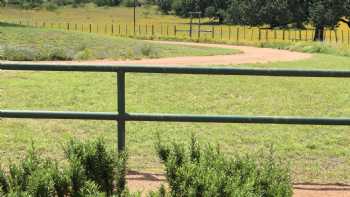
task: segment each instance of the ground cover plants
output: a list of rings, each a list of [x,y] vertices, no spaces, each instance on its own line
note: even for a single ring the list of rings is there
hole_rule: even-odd
[[[219,54],[233,54],[239,51],[216,48],[195,47],[187,46],[170,46],[159,44],[149,43],[142,41],[134,40],[127,38],[121,38],[82,33],[78,33],[66,32],[58,30],[53,30],[34,28],[12,25],[4,23],[0,23],[0,59],[5,60],[30,61],[57,60],[88,60],[105,59],[120,60],[131,59],[154,58],[195,55],[200,56],[207,56]]]
[[[115,196],[122,197],[141,196],[141,193],[129,193],[126,186],[127,160],[126,152],[118,154],[109,150],[103,140],[99,139],[82,142],[76,139],[72,139],[64,145],[65,160],[69,162],[65,164],[60,161],[43,157],[33,144],[25,156],[18,163],[11,163],[8,167],[0,166],[0,195],[6,197],[78,197]],[[266,159],[250,156],[236,156],[229,158],[210,146],[202,147],[193,136],[188,149],[186,144],[173,143],[170,145],[159,140],[156,144],[156,151],[166,166],[166,176],[169,183],[169,188],[161,187],[158,192],[155,191],[145,195],[153,197],[178,196],[256,196],[291,197],[292,189],[289,168],[274,157],[271,152]]]

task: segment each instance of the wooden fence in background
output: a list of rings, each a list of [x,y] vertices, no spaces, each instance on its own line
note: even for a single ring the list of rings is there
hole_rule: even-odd
[[[303,29],[265,29],[254,27],[219,25],[208,25],[192,26],[192,33],[191,33],[189,24],[137,24],[134,29],[134,24],[112,24],[74,23],[50,23],[43,21],[9,21],[13,23],[26,26],[59,29],[70,31],[74,31],[112,35],[130,37],[157,38],[169,38],[216,41],[239,42],[257,42],[280,41],[313,41],[315,30],[311,29],[301,30]],[[325,31],[324,38],[325,42],[338,44],[350,47],[350,30],[332,30],[328,29]]]

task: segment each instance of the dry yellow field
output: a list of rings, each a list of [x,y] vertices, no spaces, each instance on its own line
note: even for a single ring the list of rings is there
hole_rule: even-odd
[[[133,8],[115,7],[110,8],[88,5],[84,7],[76,8],[67,7],[58,9],[54,11],[40,10],[24,10],[13,8],[0,8],[0,19],[3,20],[33,26],[51,28],[55,28],[78,31],[90,32],[123,36],[154,37],[163,37],[190,38],[188,19],[178,17],[169,15],[162,15],[155,7],[143,8],[137,8],[137,23],[135,31],[133,24]],[[201,40],[218,40],[238,42],[275,41],[289,40],[290,41],[306,41],[313,40],[314,32],[312,29],[306,30],[270,30],[238,26],[215,26],[203,25],[199,28],[202,32],[198,35],[198,26],[194,24],[193,28],[192,39],[198,39],[199,35]],[[350,46],[350,30],[346,24],[341,24],[337,30],[327,30],[325,36],[326,41],[334,43],[340,43],[347,46]],[[209,21],[209,19],[201,19],[204,23]]]

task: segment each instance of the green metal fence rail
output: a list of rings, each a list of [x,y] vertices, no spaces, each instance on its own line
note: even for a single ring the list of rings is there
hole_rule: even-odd
[[[275,124],[310,125],[335,125],[350,126],[350,118],[328,118],[306,117],[258,116],[251,116],[229,115],[225,116],[219,115],[199,115],[177,114],[159,114],[137,113],[130,113],[126,111],[125,104],[125,73],[151,73],[205,75],[229,75],[258,76],[285,77],[310,77],[333,78],[350,78],[350,71],[318,70],[297,70],[275,69],[226,68],[180,67],[158,66],[157,67],[145,66],[123,66],[101,65],[97,66],[87,65],[73,65],[69,66],[61,65],[18,64],[0,64],[0,70],[40,71],[71,72],[110,72],[117,73],[118,105],[118,111],[114,113],[100,112],[64,112],[42,111],[30,111],[0,110],[0,118],[19,118],[42,119],[68,119],[91,120],[106,120],[118,122],[118,150],[122,152],[125,148],[125,122],[130,121],[181,122],[221,123],[234,123],[257,124]]]

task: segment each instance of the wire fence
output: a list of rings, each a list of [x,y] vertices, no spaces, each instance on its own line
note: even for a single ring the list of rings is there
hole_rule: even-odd
[[[75,23],[56,23],[41,21],[10,21],[13,23],[26,26],[48,28],[59,29],[69,31],[74,31],[112,35],[128,37],[140,37],[149,38],[164,37],[181,39],[204,40],[218,41],[239,42],[258,42],[281,41],[291,41],[295,42],[300,41],[313,41],[315,36],[315,29],[268,29],[255,27],[220,25],[195,25],[191,26],[188,24],[136,24],[136,25],[128,23],[124,24],[113,24]],[[323,36],[324,42],[338,44],[350,47],[350,29],[345,30],[341,29],[326,29]]]

